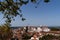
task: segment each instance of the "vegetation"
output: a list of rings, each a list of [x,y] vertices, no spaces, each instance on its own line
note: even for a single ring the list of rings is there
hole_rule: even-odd
[[[15,18],[18,14],[22,19],[22,21],[23,21],[26,19],[22,17],[21,11],[21,7],[24,5],[28,4],[29,2],[34,3],[37,3],[37,4],[38,5],[40,2],[40,0],[38,0],[39,1],[38,4],[37,1],[37,0],[7,0],[4,0],[0,1],[0,13],[1,11],[3,15],[4,13],[4,18],[7,18],[6,23],[11,23],[12,19],[14,20],[14,16]],[[44,0],[45,3],[48,3],[50,1],[48,0]],[[36,6],[36,8],[37,8],[37,7]]]
[[[0,26],[0,40],[7,40],[12,37],[12,32],[10,28],[7,24],[3,24],[5,25]]]
[[[38,39],[40,40],[60,40],[60,36],[49,35],[45,35],[41,38]],[[31,38],[32,37],[25,34],[26,35],[22,37],[25,37],[22,39],[27,40]]]
[[[46,35],[41,38],[38,40],[60,40],[60,37],[58,36],[50,35]]]
[[[51,31],[60,31],[60,29],[58,28],[53,27],[49,29],[51,29]]]
[[[0,0],[0,12],[5,16],[2,18],[6,18],[6,24],[5,24],[1,26],[0,27],[0,40],[7,40],[8,37],[9,39],[12,35],[10,34],[12,34],[10,28],[10,24],[12,20],[16,20],[13,18],[16,17],[18,14],[20,16],[22,21],[26,20],[21,13],[22,12],[21,9],[22,6],[28,4],[29,2],[34,3],[36,3],[39,4],[40,2],[40,1],[37,3],[37,1],[38,0]],[[50,1],[48,0],[44,0],[45,3],[48,3]],[[36,6],[36,8],[37,8],[37,7]]]

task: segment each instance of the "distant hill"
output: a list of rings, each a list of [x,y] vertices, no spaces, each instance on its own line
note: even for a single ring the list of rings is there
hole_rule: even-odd
[[[59,29],[60,31],[60,26],[48,26],[48,28],[53,29]],[[15,27],[10,27],[13,29],[21,28],[25,26],[13,26]],[[36,27],[36,26],[35,25],[35,27]]]
[[[60,27],[47,27],[49,28],[53,31],[60,31]]]

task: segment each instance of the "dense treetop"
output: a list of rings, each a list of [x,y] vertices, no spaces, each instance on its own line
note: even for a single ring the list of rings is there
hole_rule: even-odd
[[[11,23],[12,18],[14,20],[13,18],[17,16],[18,15],[22,18],[22,22],[23,21],[26,19],[22,17],[21,10],[20,8],[24,5],[28,4],[29,2],[34,3],[35,3],[39,4],[40,2],[40,1],[37,3],[38,0],[0,0],[0,13],[1,11],[4,16],[5,17],[2,17],[7,19],[6,22],[7,23]],[[48,3],[50,1],[48,0],[44,0],[45,3]],[[36,6],[36,8],[37,8],[37,7]]]

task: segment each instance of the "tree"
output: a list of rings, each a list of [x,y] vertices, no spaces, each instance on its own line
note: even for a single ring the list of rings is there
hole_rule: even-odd
[[[12,32],[10,27],[8,26],[10,25],[5,24],[1,26],[0,27],[0,40],[7,40],[12,37]]]
[[[59,36],[51,35],[44,35],[43,37],[38,40],[59,40],[60,39]]]
[[[2,38],[2,40],[6,40],[4,39],[8,37],[8,35],[12,36],[10,35],[11,31],[9,26],[12,20],[14,20],[14,16],[15,18],[18,14],[22,19],[22,21],[26,20],[27,19],[23,18],[23,15],[21,13],[21,9],[20,8],[24,5],[28,4],[29,2],[34,3],[36,3],[39,4],[40,2],[40,1],[37,3],[37,1],[38,0],[0,0],[0,13],[1,11],[4,16],[3,18],[6,18],[6,24],[5,24],[1,27],[0,28],[1,33],[0,34],[1,34],[1,38],[0,39]],[[50,1],[48,0],[44,0],[45,3],[48,3]],[[3,34],[3,38],[2,36]],[[37,8],[37,7],[36,6],[36,8]],[[10,37],[9,36],[9,38],[10,38]]]
[[[41,2],[39,1],[38,3],[36,2],[39,0],[3,0],[1,1],[0,2],[0,13],[1,11],[4,15],[4,18],[7,18],[6,23],[11,23],[12,18],[14,21],[14,17],[18,16],[16,15],[21,15],[19,16],[23,19],[21,20],[24,21],[26,19],[22,17],[21,10],[20,8],[24,5],[28,4],[29,2],[34,3],[37,3],[37,4],[37,5]],[[45,3],[48,3],[50,1],[48,0],[44,0]],[[36,6],[36,8],[37,8],[37,7]]]

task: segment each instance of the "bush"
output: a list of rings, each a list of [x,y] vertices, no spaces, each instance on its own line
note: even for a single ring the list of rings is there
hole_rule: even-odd
[[[59,37],[52,35],[46,35],[41,38],[38,39],[41,40],[52,40],[56,39],[59,40],[60,38],[60,37]]]

